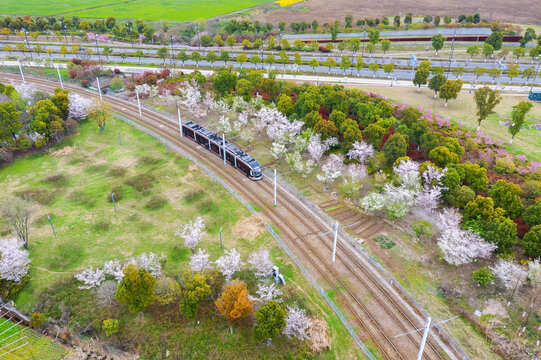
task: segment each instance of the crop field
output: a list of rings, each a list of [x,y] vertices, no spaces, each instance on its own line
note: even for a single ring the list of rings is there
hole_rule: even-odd
[[[52,162],[48,152],[29,155],[0,170],[1,201],[9,194],[29,196],[35,203],[35,219],[30,228],[30,280],[15,300],[17,306],[30,313],[36,304],[43,300],[43,296],[53,296],[60,301],[67,301],[83,308],[88,301],[86,292],[77,289],[74,275],[89,266],[100,267],[108,260],[117,259],[123,261],[145,252],[163,254],[166,260],[164,270],[171,275],[179,274],[188,268],[190,251],[175,233],[181,224],[200,216],[205,220],[207,234],[198,247],[206,249],[215,261],[222,253],[219,241],[219,229],[223,228],[222,232],[224,249],[236,248],[245,260],[252,251],[266,246],[288,282],[288,288],[301,294],[302,305],[311,313],[325,319],[329,325],[333,348],[319,358],[349,358],[357,355],[358,350],[335,314],[305,279],[286,254],[281,250],[262,224],[239,202],[216,182],[216,193],[211,178],[194,164],[169,150],[166,156],[164,145],[147,135],[118,120],[112,120],[107,125],[105,133],[100,134],[96,124],[88,122],[81,123],[76,136],[66,139],[52,150]],[[206,319],[199,330],[180,327],[171,330],[187,333],[182,336],[189,342],[208,350],[210,355],[218,347],[221,354],[235,354],[241,345],[245,348],[259,345],[246,340],[248,330],[237,331],[233,336],[227,336],[221,327],[216,328],[216,320]],[[11,236],[8,225],[0,220],[0,237]],[[144,334],[152,334],[155,324],[149,316]],[[110,200],[113,190],[116,198],[117,216]],[[56,233],[54,237],[47,215],[51,217]],[[72,317],[85,316],[77,312]]]
[[[192,0],[132,0],[126,1],[104,0],[92,0],[82,3],[74,0],[45,2],[40,0],[23,0],[18,2],[10,0],[0,0],[0,9],[1,14],[20,15],[40,15],[44,16],[61,15],[95,18],[105,18],[111,16],[118,18],[126,18],[147,20],[182,21],[205,19],[252,7],[264,3],[272,2],[268,0],[206,0],[202,1]]]

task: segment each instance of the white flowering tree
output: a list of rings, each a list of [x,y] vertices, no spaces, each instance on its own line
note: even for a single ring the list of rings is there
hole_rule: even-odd
[[[295,338],[301,340],[307,339],[308,337],[307,330],[311,324],[311,320],[306,316],[306,312],[304,309],[300,309],[296,306],[288,306],[287,309],[288,313],[286,319],[286,325],[282,333],[290,338]]]
[[[194,254],[195,248],[206,233],[204,232],[205,226],[203,219],[201,217],[197,217],[194,221],[189,221],[187,224],[181,225],[181,229],[180,229],[174,233],[184,239],[185,246],[189,247]]]
[[[278,160],[284,157],[287,152],[288,152],[287,147],[283,144],[279,142],[273,142],[271,148],[271,154],[274,158]]]
[[[92,100],[72,92],[70,92],[68,96],[69,103],[68,106],[69,114],[68,112],[68,117],[73,119],[79,121],[86,119],[89,111],[92,107]]]
[[[29,269],[28,264],[30,263],[29,254],[27,250],[22,247],[24,243],[16,238],[10,238],[6,239],[0,239],[0,279],[17,282],[20,282],[27,274]]]
[[[463,230],[460,226],[461,219],[457,209],[445,209],[440,215],[439,213],[439,222],[442,232],[437,241],[437,243],[443,254],[444,260],[453,265],[459,265],[472,262],[475,259],[481,257],[486,258],[490,257],[492,253],[497,247],[493,244],[485,242],[478,234],[470,230]]]
[[[344,158],[342,155],[330,154],[326,162],[322,167],[323,174],[318,174],[317,177],[320,181],[322,181],[326,184],[335,180],[340,177],[344,168]]]
[[[210,260],[209,261],[210,254],[208,254],[206,250],[199,248],[196,253],[195,253],[190,257],[190,261],[189,264],[192,271],[203,271],[207,269],[211,269],[212,268]]]
[[[101,283],[101,282],[105,280],[106,276],[105,272],[101,269],[98,268],[95,270],[91,267],[84,270],[80,273],[75,275],[76,279],[83,283],[83,284],[79,286],[79,289],[92,289],[98,287]]]
[[[362,142],[355,141],[353,144],[353,148],[348,151],[347,156],[350,160],[357,160],[361,164],[365,164],[375,153],[374,147],[370,144],[360,141]]]
[[[524,268],[519,265],[509,261],[501,260],[501,259],[493,266],[489,267],[493,272],[499,279],[506,289],[510,290],[513,289],[511,296],[513,298],[515,291],[519,288],[524,284],[528,276],[528,272]]]
[[[147,253],[143,253],[137,256],[131,258],[124,266],[124,267],[130,264],[132,264],[138,268],[144,269],[148,272],[155,277],[161,276],[162,265],[163,255],[161,257],[151,252]]]
[[[202,96],[197,84],[195,81],[193,81],[180,89],[181,95],[180,106],[190,113],[194,116],[202,119],[207,113],[208,108],[205,105],[202,100]]]
[[[261,304],[267,303],[269,301],[273,300],[277,302],[281,302],[280,296],[284,293],[280,290],[274,282],[268,281],[258,283],[256,292],[257,296],[253,296],[249,295],[250,299]]]
[[[122,270],[123,266],[120,261],[116,260],[112,260],[106,262],[103,267],[103,271],[106,275],[114,277],[117,282],[119,282],[123,279],[124,275],[123,271]]]
[[[272,271],[273,265],[270,255],[269,249],[262,248],[253,252],[248,259],[248,263],[251,264],[255,271],[255,275],[259,277],[266,277],[270,275]]]
[[[215,262],[220,272],[225,276],[227,281],[230,282],[235,272],[239,271],[242,264],[240,254],[235,248],[225,251],[225,255],[222,256]]]
[[[399,164],[394,166],[393,169],[394,173],[396,174],[401,185],[407,188],[414,189],[418,189],[420,186],[420,179],[419,166],[416,162],[409,160],[402,160]]]
[[[325,141],[321,141],[321,136],[317,133],[311,135],[308,141],[307,149],[310,155],[315,162],[318,162],[324,153],[330,149],[333,146],[338,144],[338,139],[333,137],[328,137]]]

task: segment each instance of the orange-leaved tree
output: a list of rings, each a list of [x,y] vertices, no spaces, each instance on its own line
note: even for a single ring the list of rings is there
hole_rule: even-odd
[[[248,298],[248,294],[246,284],[240,281],[234,280],[231,284],[225,285],[222,292],[221,297],[216,300],[215,304],[219,312],[227,319],[231,334],[233,330],[232,327],[233,321],[239,318],[247,316],[253,313],[253,301]]]

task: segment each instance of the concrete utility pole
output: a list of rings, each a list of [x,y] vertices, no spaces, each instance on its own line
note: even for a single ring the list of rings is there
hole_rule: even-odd
[[[336,247],[337,243],[338,229],[338,222],[335,222],[335,227],[333,247],[332,258],[332,263],[335,263]]]
[[[50,223],[53,233],[54,236],[56,236],[56,233],[51,219],[49,215],[47,215],[47,217]]]
[[[177,109],[179,125],[180,138],[182,139],[183,138],[182,123],[180,112],[180,108],[177,107]]]
[[[55,65],[55,66],[57,70],[58,75],[60,84],[62,89],[64,89],[62,78],[60,73],[58,65]]]
[[[23,73],[22,66],[20,60],[18,60],[18,64],[21,76],[22,78],[24,84],[25,82],[25,78]]]
[[[137,102],[138,104],[139,117],[141,118],[142,116],[141,108],[140,99],[138,91],[136,91]]]
[[[223,135],[223,153],[224,167],[226,164],[226,156],[225,141],[225,132]]]
[[[219,234],[220,246],[223,251],[222,236],[222,226],[219,231]]]
[[[277,171],[278,170],[274,169],[274,190],[273,205],[276,206],[277,206]]]
[[[114,196],[115,192],[113,192],[111,196],[114,208],[115,214],[117,214],[116,204],[115,203]]]
[[[122,145],[121,135],[120,132],[118,132],[119,144],[121,147]]]
[[[419,352],[417,358],[417,360],[421,360],[429,331],[431,321],[431,317],[428,317],[422,340],[420,346]]]
[[[101,88],[99,80],[99,77],[96,77],[98,89],[99,91],[100,101],[103,101]]]

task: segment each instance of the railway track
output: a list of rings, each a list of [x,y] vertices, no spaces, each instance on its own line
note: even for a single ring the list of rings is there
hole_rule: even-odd
[[[126,116],[180,147],[190,155],[200,160],[215,173],[223,179],[249,202],[256,204],[261,210],[282,233],[283,239],[313,275],[336,293],[336,299],[348,310],[348,314],[359,328],[358,335],[362,340],[371,342],[377,346],[381,356],[386,359],[412,359],[416,357],[422,333],[416,332],[397,338],[395,336],[423,327],[422,314],[418,313],[387,284],[377,277],[373,266],[349,249],[342,241],[338,241],[335,264],[331,264],[332,242],[332,235],[314,236],[308,235],[328,232],[330,228],[328,224],[284,188],[278,187],[278,207],[272,207],[273,187],[268,178],[258,182],[250,181],[235,169],[229,166],[224,167],[218,157],[192,141],[187,139],[179,139],[179,128],[176,120],[152,110],[142,108],[142,118],[132,102],[114,97],[104,96],[105,100],[114,104],[115,112]],[[436,334],[431,331],[422,359],[457,359],[461,357]],[[27,76],[27,80],[35,83],[42,89],[51,90],[59,86],[52,81]],[[89,97],[100,97],[97,93],[67,84],[64,87]],[[1,73],[2,78],[15,81],[21,81],[17,75]]]

